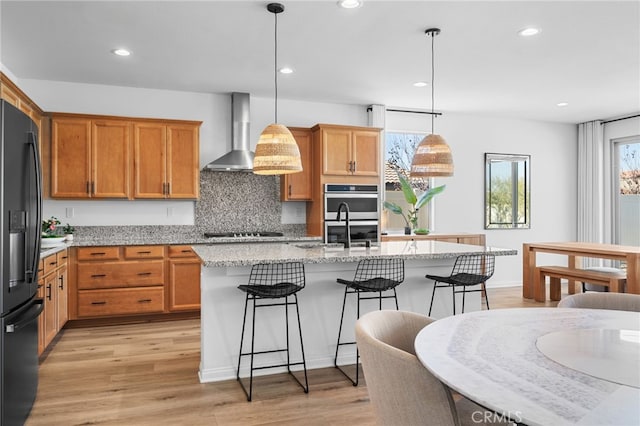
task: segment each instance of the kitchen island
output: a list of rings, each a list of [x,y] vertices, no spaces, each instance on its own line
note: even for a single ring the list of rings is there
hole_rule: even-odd
[[[448,275],[457,256],[463,254],[493,253],[497,256],[496,267],[500,267],[499,256],[517,255],[517,250],[432,241],[381,242],[378,246],[345,248],[340,245],[327,245],[310,242],[210,245],[194,245],[193,249],[203,261],[201,280],[201,359],[199,375],[201,383],[235,378],[245,296],[236,286],[247,283],[252,264],[258,263],[298,261],[305,263],[306,285],[298,294],[307,368],[320,368],[332,366],[345,286],[336,283],[336,277],[352,279],[358,261],[367,258],[401,258],[405,260],[405,281],[397,288],[399,309],[423,313],[427,312],[433,284],[424,277],[426,273]],[[285,345],[285,327],[281,308],[261,309],[256,325],[256,351]],[[432,316],[438,318],[451,315],[451,292],[445,289],[437,291]],[[347,302],[345,312],[345,339],[353,339],[353,325],[355,321],[355,297]],[[481,310],[479,293],[470,293],[466,301],[466,311]],[[378,308],[378,300],[362,301],[361,314]],[[338,363],[353,363],[354,355],[346,346]],[[256,365],[267,365],[275,360],[268,356],[256,357]],[[300,351],[296,339],[291,339],[292,357],[297,358]],[[383,308],[395,308],[391,300],[384,300]],[[295,315],[290,315],[291,326],[295,320]],[[282,354],[273,354],[276,360]],[[265,374],[277,372],[269,369]]]

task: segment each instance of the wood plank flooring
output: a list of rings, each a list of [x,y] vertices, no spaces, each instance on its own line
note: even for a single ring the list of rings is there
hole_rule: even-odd
[[[200,320],[177,321],[66,330],[41,365],[38,396],[26,425],[214,425],[373,425],[375,421],[364,381],[355,388],[334,368],[309,370],[310,393],[306,394],[287,374],[278,374],[254,379],[254,401],[249,404],[236,380],[214,383],[200,384],[197,375],[200,357]],[[522,299],[520,287],[489,289],[490,308],[554,306],[557,302],[538,303]]]

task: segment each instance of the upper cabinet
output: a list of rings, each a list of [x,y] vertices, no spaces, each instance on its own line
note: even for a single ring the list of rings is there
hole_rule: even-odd
[[[51,168],[51,197],[58,198],[130,198],[130,125],[127,121],[102,119],[74,118],[54,115],[52,121]]]
[[[41,126],[43,113],[37,105],[3,73],[0,72],[0,98],[15,106],[31,118],[35,122],[40,130]]]
[[[68,114],[53,114],[51,122],[52,133],[51,150],[51,198],[109,199],[133,199],[137,198],[156,199],[163,198],[196,199],[199,194],[199,122],[190,122],[159,120],[139,120],[115,117],[83,116]]]
[[[199,198],[199,124],[170,124],[143,122],[134,122],[134,198],[161,198],[190,199]]]
[[[321,124],[312,128],[314,138],[321,146],[321,174],[327,176],[368,176],[375,177],[379,176],[379,145],[380,129],[347,126],[327,125]]]
[[[312,173],[311,150],[311,130],[307,128],[293,128],[289,128],[297,143],[300,153],[303,172],[283,175],[280,177],[281,189],[281,201],[309,201],[312,197],[312,188],[311,181]]]

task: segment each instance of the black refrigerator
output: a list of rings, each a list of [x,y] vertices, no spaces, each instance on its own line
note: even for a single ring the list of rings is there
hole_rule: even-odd
[[[34,122],[25,114],[4,100],[0,100],[0,272],[2,282],[2,290],[0,294],[0,319],[1,323],[0,346],[0,426],[23,425],[28,416],[36,396],[38,381],[38,317],[43,309],[43,299],[36,299],[38,278],[37,274],[40,248],[42,209],[41,190],[42,186],[40,160],[38,148],[38,129]]]

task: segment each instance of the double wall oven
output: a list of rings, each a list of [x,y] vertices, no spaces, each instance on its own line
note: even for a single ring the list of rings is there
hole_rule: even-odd
[[[350,231],[351,241],[354,242],[367,240],[378,243],[379,239],[379,185],[330,184],[324,184],[324,241],[329,243],[346,241],[345,213],[343,211],[338,222],[338,208],[341,203],[346,203],[349,209]]]

